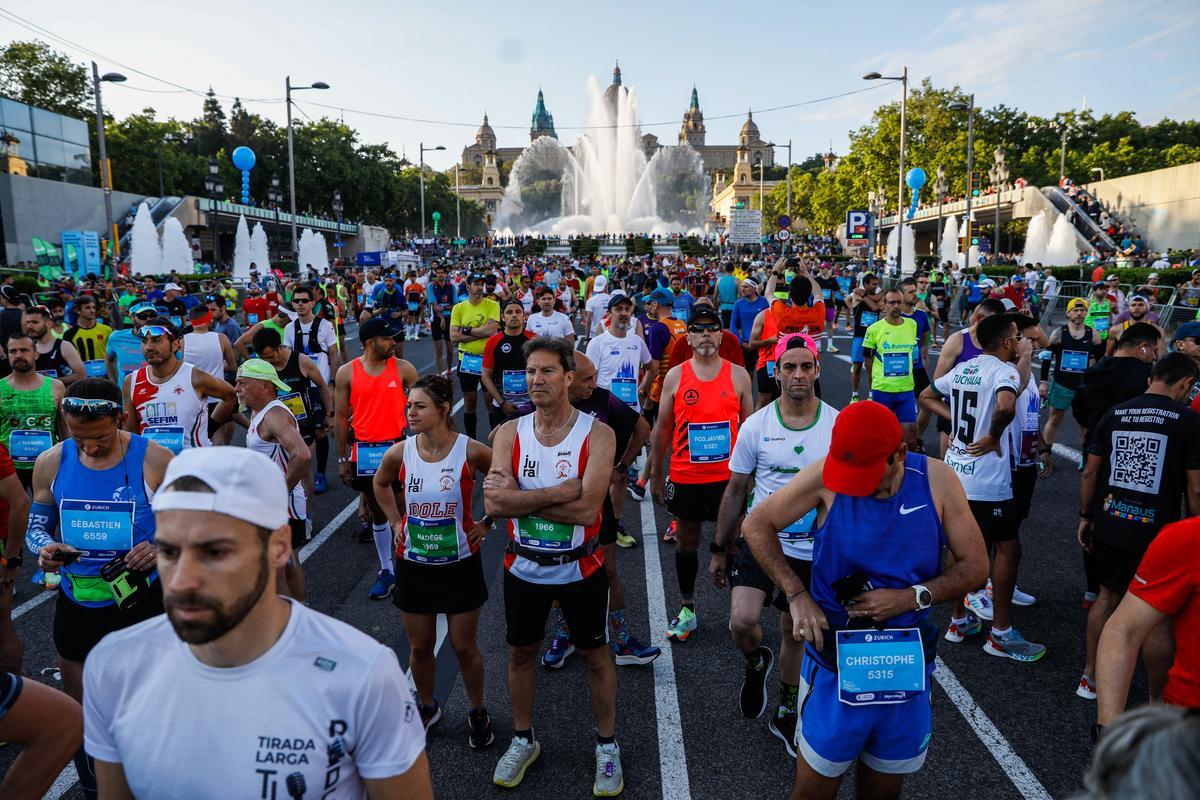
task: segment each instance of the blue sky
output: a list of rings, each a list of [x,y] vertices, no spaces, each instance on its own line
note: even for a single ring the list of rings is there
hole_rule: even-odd
[[[105,86],[106,106],[121,115],[152,105],[162,114],[191,119],[199,110],[201,98],[122,68],[115,62],[192,89],[266,100],[247,107],[283,122],[283,76],[292,74],[295,84],[325,80],[333,89],[295,95],[302,111],[312,117],[341,115],[370,142],[385,141],[414,159],[419,141],[448,148],[426,159],[436,168],[448,167],[473,136],[485,107],[502,147],[527,144],[530,115],[540,86],[563,139],[573,140],[586,119],[588,76],[607,84],[614,60],[619,58],[626,85],[637,90],[644,128],[673,144],[694,82],[705,114],[708,144],[734,142],[747,108],[766,109],[879,85],[878,89],[828,102],[754,114],[765,140],[793,141],[796,160],[829,147],[844,153],[849,131],[867,122],[874,106],[898,96],[898,85],[865,84],[860,75],[872,70],[894,75],[906,63],[913,82],[930,76],[937,85],[961,84],[985,107],[1001,103],[1044,115],[1086,104],[1098,113],[1132,109],[1143,122],[1200,116],[1200,71],[1192,56],[1200,29],[1200,4],[1193,0],[997,0],[993,2],[800,2],[584,3],[343,0],[338,2],[244,0],[236,4],[125,1],[107,6],[101,22],[94,0],[0,0],[0,7],[98,54],[101,71],[118,70],[130,79],[122,86]],[[1,38],[35,38],[35,34],[0,14]],[[93,57],[43,35],[51,45],[83,60]],[[418,118],[429,122],[393,120],[361,114],[358,110]]]

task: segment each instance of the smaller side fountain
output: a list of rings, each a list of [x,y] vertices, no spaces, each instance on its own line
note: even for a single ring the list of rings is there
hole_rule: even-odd
[[[952,215],[946,219],[943,229],[939,252],[939,267],[947,262],[959,264],[959,237],[957,217]]]
[[[148,204],[143,202],[138,206],[131,232],[131,267],[134,273],[145,275],[156,275],[162,273],[162,250],[158,234]]]
[[[174,270],[182,275],[195,273],[195,264],[193,257],[192,250],[179,220],[174,217],[168,217],[163,226],[162,241],[162,271],[167,272]]]
[[[269,249],[266,230],[261,222],[255,224],[250,236],[250,260],[257,268],[261,274],[265,274],[269,267]]]
[[[249,229],[244,215],[239,216],[235,238],[234,267],[233,272],[234,276],[243,280],[248,280],[250,276],[251,248]]]

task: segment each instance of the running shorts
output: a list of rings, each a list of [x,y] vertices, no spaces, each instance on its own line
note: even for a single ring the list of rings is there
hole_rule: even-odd
[[[571,641],[579,650],[587,650],[608,644],[608,595],[609,585],[606,570],[598,569],[586,579],[564,584],[536,584],[514,576],[506,568],[503,580],[507,643],[515,647],[523,647],[544,641],[546,634],[546,624],[553,601],[558,601],[571,633]]]
[[[419,614],[457,614],[471,612],[481,607],[488,598],[488,591],[483,571],[481,555],[475,555],[445,564],[427,564],[396,558],[395,568],[396,584],[392,603],[404,613]]]
[[[0,670],[0,720],[2,720],[13,707],[20,696],[23,686],[23,678],[18,674]]]
[[[68,598],[65,592],[60,590],[57,599],[53,624],[53,638],[56,650],[61,657],[70,661],[84,662],[92,649],[108,634],[164,613],[161,580],[153,580],[140,604],[127,611],[122,611],[115,603],[109,606],[93,607],[83,606]]]
[[[431,325],[432,341],[450,341],[449,331],[450,327],[449,318],[436,314],[432,318]]]
[[[928,675],[924,692],[902,703],[861,706],[852,706],[839,702],[838,677],[834,671],[823,666],[806,651],[802,661],[799,694],[802,699],[794,741],[798,753],[813,770],[826,777],[841,777],[856,759],[872,770],[887,774],[913,774],[923,767],[932,733],[932,702]]]
[[[1140,564],[1144,552],[1126,550],[1099,539],[1094,539],[1092,554],[1095,560],[1098,581],[1100,585],[1119,596],[1124,596]]]
[[[1050,407],[1056,410],[1065,412],[1071,408],[1072,403],[1076,390],[1068,388],[1055,381],[1051,381],[1050,384],[1047,398],[1047,402]]]
[[[851,356],[851,364],[862,364],[864,360],[864,350],[863,345],[864,341],[864,337],[860,336],[855,336],[852,341]]]
[[[678,519],[689,522],[716,521],[719,508],[728,480],[699,484],[680,484],[667,480],[665,487],[665,496],[667,510]]]
[[[881,391],[872,389],[870,393],[870,399],[888,407],[895,415],[900,423],[915,423],[917,414],[915,397],[912,391],[892,392]]]
[[[943,434],[950,436],[952,432],[950,421],[940,416],[935,416],[936,424],[936,429],[939,434]]]
[[[914,388],[913,392],[914,398],[919,398],[926,387],[931,386],[927,371],[919,367],[913,371],[914,384]]]
[[[292,549],[298,559],[298,551],[307,544],[309,537],[308,525],[306,520],[290,518],[288,519],[291,534]]]
[[[1011,500],[994,501],[968,500],[969,505],[973,515],[982,532],[986,546],[990,546],[1000,542],[1009,541],[1016,538],[1018,525],[1012,517]]]
[[[786,593],[780,588],[776,586],[755,559],[748,545],[743,541],[738,552],[735,556],[727,556],[727,567],[730,585],[734,587],[743,586],[759,590],[765,593],[764,606],[769,604],[782,613],[789,613],[789,608]],[[785,556],[788,564],[806,587],[810,585],[812,562]]]
[[[838,308],[835,304],[827,303],[826,306],[826,313],[825,318],[827,322],[832,322],[837,318],[838,312]]]
[[[779,394],[779,386],[773,375],[769,374],[767,366],[764,366],[756,370],[755,376],[758,392],[763,395],[775,396]]]
[[[1015,467],[1011,472],[1013,497],[1011,501],[1010,509],[1013,525],[1019,530],[1020,525],[1029,515],[1039,470],[1038,465]]]
[[[481,377],[476,375],[466,374],[458,370],[458,377],[461,389],[464,394],[473,394],[481,387]]]

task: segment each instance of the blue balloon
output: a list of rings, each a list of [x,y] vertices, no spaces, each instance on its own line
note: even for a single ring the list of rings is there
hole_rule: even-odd
[[[255,165],[256,161],[256,157],[254,153],[249,147],[243,146],[239,146],[232,152],[232,162],[237,169],[245,171],[251,170]]]
[[[927,177],[923,169],[918,167],[911,169],[907,172],[905,180],[908,187],[915,190],[919,190],[926,183]]]

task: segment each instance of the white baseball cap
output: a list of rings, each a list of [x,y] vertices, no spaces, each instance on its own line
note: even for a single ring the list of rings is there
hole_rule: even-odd
[[[604,292],[607,286],[607,279],[602,275],[595,277],[594,284],[594,292]]]
[[[159,491],[155,493],[151,508],[156,513],[169,510],[211,511],[233,517],[263,528],[274,530],[288,523],[288,492],[283,473],[276,464],[262,454],[240,447],[216,446],[185,449],[169,462]],[[212,488],[213,492],[171,491],[170,484],[183,477],[194,477]]]
[[[178,291],[182,291],[182,287],[176,283],[170,282],[163,287],[163,291],[172,291],[170,290]]]

